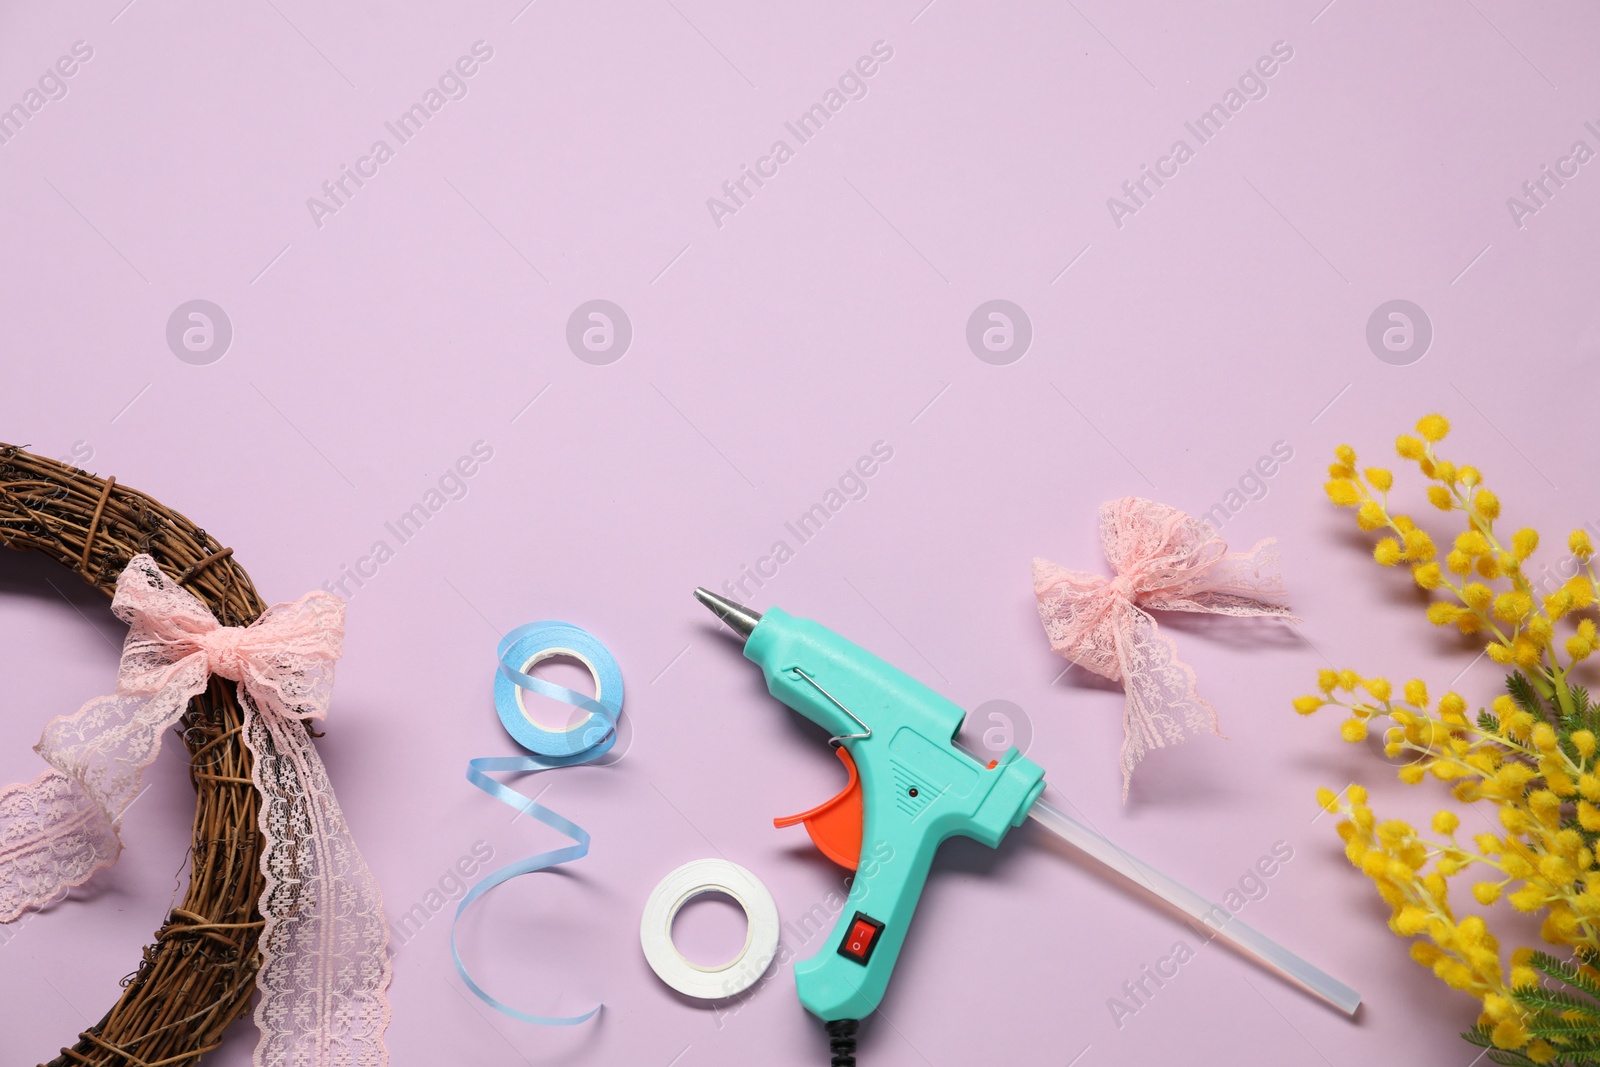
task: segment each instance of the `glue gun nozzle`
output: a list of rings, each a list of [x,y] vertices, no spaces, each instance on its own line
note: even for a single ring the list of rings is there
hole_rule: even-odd
[[[731,628],[742,643],[747,640],[761,618],[761,614],[735,602],[713,593],[703,587],[697,587],[694,592],[695,597],[714,614]]]

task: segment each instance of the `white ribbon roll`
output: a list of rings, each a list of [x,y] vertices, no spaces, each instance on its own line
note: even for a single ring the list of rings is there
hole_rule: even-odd
[[[641,945],[649,965],[662,980],[677,991],[698,999],[713,1000],[735,996],[753,986],[765,973],[775,955],[779,941],[779,917],[773,897],[761,881],[743,867],[722,859],[699,859],[684,864],[664,877],[647,899],[640,925]],[[743,948],[732,960],[715,967],[702,966],[686,959],[672,942],[672,924],[680,909],[693,898],[709,892],[723,892],[741,906],[747,918],[747,934]]]

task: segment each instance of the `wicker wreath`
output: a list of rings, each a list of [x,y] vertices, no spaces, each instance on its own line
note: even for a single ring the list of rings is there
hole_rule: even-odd
[[[260,963],[257,944],[263,925],[256,906],[266,882],[259,863],[263,840],[257,829],[260,798],[251,781],[251,756],[242,739],[242,715],[233,683],[213,675],[205,692],[191,701],[180,724],[197,799],[190,858],[191,877],[183,903],[171,910],[109,1011],[48,1067],[182,1067],[217,1047],[226,1028],[249,1008]],[[184,516],[135,490],[10,445],[0,444],[0,543],[12,548],[34,550],[60,562],[110,598],[119,575],[135,553],[149,553],[175,581],[200,599],[224,626],[244,626],[267,607],[231,552]]]

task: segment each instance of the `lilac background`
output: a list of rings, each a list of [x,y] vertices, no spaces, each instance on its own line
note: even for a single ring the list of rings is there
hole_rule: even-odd
[[[782,966],[730,1015],[678,999],[646,969],[635,931],[644,896],[675,865],[719,852],[758,873],[791,923],[827,896],[842,874],[769,819],[821,801],[840,779],[822,740],[773,701],[688,592],[738,576],[879,439],[894,457],[752,600],[822,619],[969,706],[1014,701],[1059,802],[1198,890],[1219,897],[1280,840],[1295,853],[1243,916],[1361,990],[1368,1001],[1353,1023],[1214,945],[1118,1028],[1106,1001],[1193,931],[1025,828],[996,853],[959,841],[943,852],[887,1000],[862,1037],[863,1064],[1234,1062],[1471,1062],[1457,1036],[1476,1010],[1411,964],[1311,797],[1360,777],[1388,811],[1426,811],[1373,758],[1287,708],[1326,662],[1492,695],[1497,672],[1425,624],[1402,575],[1380,573],[1319,488],[1332,445],[1346,439],[1372,456],[1428,409],[1453,417],[1452,453],[1481,465],[1515,520],[1558,531],[1600,517],[1581,434],[1599,329],[1592,295],[1600,205],[1588,165],[1519,229],[1505,201],[1600,121],[1592,6],[1504,2],[1227,4],[814,4],[473,2],[437,9],[259,0],[235,6],[115,0],[0,10],[0,105],[10,104],[79,39],[94,55],[0,152],[6,231],[0,436],[125,481],[194,516],[236,551],[270,601],[335,580],[480,439],[495,457],[353,596],[333,720],[321,749],[393,916],[419,902],[479,840],[503,863],[562,842],[466,784],[467,758],[513,751],[490,708],[497,634],[538,617],[583,624],[612,648],[626,673],[633,744],[618,766],[562,771],[530,787],[596,835],[588,860],[496,891],[462,929],[482,980],[530,1011],[574,1012],[605,999],[599,1022],[560,1031],[499,1018],[466,995],[448,960],[448,912],[395,951],[395,1064],[821,1064],[825,1043]],[[1222,529],[1237,544],[1279,536],[1301,629],[1183,623],[1179,642],[1230,736],[1155,754],[1119,802],[1120,693],[1069,672],[1047,650],[1030,600],[1029,558],[1100,568],[1093,509],[1111,496],[1142,493],[1198,513],[1219,503],[1278,441],[1294,455]],[[0,932],[0,1056],[43,1060],[103,1012],[178,888],[193,802],[173,743],[125,825],[129,851],[116,870],[53,911]],[[121,632],[104,604],[40,560],[0,560],[0,781],[33,776],[40,726],[109,686]],[[1168,146],[1278,40],[1294,49],[1267,87],[1119,229],[1105,202]],[[715,225],[705,203],[881,39],[894,58],[735,215]],[[305,204],[480,39],[494,57],[320,229]],[[968,315],[993,297],[1015,301],[1032,320],[1032,348],[1008,367],[981,363],[964,341]],[[566,348],[567,316],[594,297],[622,305],[635,333],[621,361],[594,367]],[[163,337],[172,309],[200,297],[224,308],[235,336],[220,362],[181,363]],[[1419,362],[1382,363],[1364,340],[1372,310],[1399,297],[1423,307],[1436,336]],[[707,958],[738,935],[725,910],[696,908],[682,941]],[[243,1022],[211,1063],[246,1064],[255,1032]]]

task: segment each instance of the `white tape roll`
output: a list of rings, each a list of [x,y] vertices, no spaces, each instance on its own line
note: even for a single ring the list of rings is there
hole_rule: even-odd
[[[663,878],[648,897],[641,920],[640,933],[642,949],[652,969],[668,986],[695,998],[711,1000],[734,996],[753,986],[765,972],[776,953],[779,940],[779,919],[774,899],[763,883],[746,869],[723,859],[704,859],[687,862]],[[672,924],[679,910],[691,899],[708,892],[722,892],[736,901],[746,913],[747,935],[743,948],[731,961],[717,967],[705,967],[687,960],[672,942]]]

